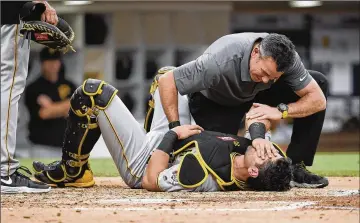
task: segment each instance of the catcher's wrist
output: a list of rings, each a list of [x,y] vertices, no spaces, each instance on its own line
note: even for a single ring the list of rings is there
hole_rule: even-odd
[[[164,136],[162,140],[157,149],[158,149],[168,154],[169,156],[173,151],[173,147],[175,142],[177,141],[178,137],[177,133],[172,130],[169,130]]]
[[[259,138],[265,139],[266,129],[265,124],[260,122],[253,122],[249,127],[249,132],[252,140]]]

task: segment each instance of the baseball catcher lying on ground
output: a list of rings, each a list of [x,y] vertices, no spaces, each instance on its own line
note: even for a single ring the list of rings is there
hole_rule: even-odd
[[[152,121],[148,133],[141,127],[117,95],[117,89],[101,80],[88,79],[74,93],[71,99],[71,108],[64,140],[62,160],[51,163],[47,165],[36,161],[33,164],[36,179],[54,186],[63,187],[71,186],[78,187],[89,187],[94,185],[93,175],[88,162],[90,153],[101,134],[124,182],[131,188],[142,188],[152,191],[199,191],[260,190],[282,191],[290,188],[290,181],[292,176],[290,168],[291,160],[285,156],[279,147],[264,139],[266,130],[265,125],[270,126],[265,122],[256,122],[248,123],[251,136],[253,140],[238,136],[203,130],[200,126],[192,125],[194,122],[189,112],[187,97],[179,95],[179,112],[181,123],[188,123],[168,131],[168,122],[162,108],[155,77],[152,87],[154,108]]]

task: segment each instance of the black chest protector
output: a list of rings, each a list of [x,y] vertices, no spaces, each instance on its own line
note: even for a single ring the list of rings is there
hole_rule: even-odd
[[[186,188],[192,188],[197,187],[204,183],[210,173],[215,177],[218,184],[222,190],[239,190],[244,189],[244,185],[239,182],[233,177],[232,170],[232,161],[236,154],[245,154],[247,147],[251,145],[251,141],[243,137],[208,131],[205,131],[197,135],[192,136],[184,140],[178,141],[175,146],[174,155],[184,155],[181,159],[180,166],[178,173],[178,180],[181,185]],[[196,152],[189,151],[188,148],[196,147]]]

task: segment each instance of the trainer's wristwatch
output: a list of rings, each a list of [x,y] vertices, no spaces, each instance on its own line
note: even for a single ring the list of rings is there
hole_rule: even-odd
[[[282,119],[284,119],[288,117],[288,105],[284,104],[285,103],[280,103],[277,107],[277,108],[282,114]]]
[[[180,121],[172,121],[174,122],[170,122],[168,126],[169,126],[169,129],[176,128],[174,127],[180,126]]]

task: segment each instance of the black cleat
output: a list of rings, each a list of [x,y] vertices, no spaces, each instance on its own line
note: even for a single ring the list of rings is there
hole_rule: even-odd
[[[1,193],[5,194],[20,193],[43,193],[51,191],[51,187],[45,183],[33,181],[27,176],[26,176],[18,171],[22,170],[31,175],[31,173],[29,169],[23,166],[19,166],[14,173],[9,176],[1,176]]]
[[[33,167],[35,171],[35,178],[40,181],[48,184],[54,187],[72,187],[83,188],[92,187],[95,183],[93,176],[93,173],[88,162],[82,166],[80,170],[77,168],[72,168],[65,165],[63,161],[56,161],[49,164],[45,164],[38,161],[33,161]]]
[[[308,188],[322,188],[328,186],[329,183],[327,178],[320,176],[317,175],[307,170],[305,164],[303,162],[292,165],[293,176],[293,180],[290,183],[291,187]]]

